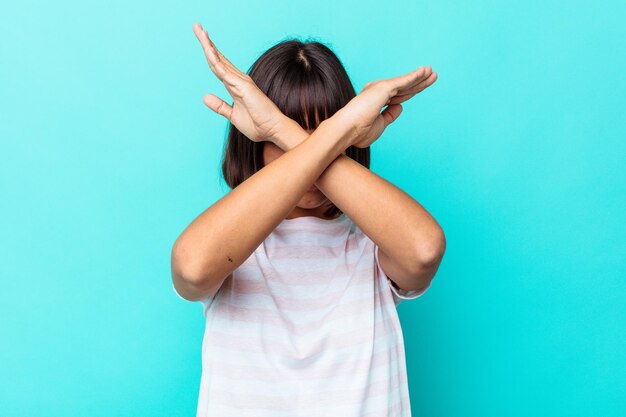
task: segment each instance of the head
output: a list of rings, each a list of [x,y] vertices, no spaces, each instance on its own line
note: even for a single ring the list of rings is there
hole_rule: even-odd
[[[344,67],[336,55],[325,45],[316,41],[302,41],[294,39],[288,39],[275,45],[262,54],[249,69],[248,73],[257,85],[277,106],[286,116],[294,120],[310,133],[324,120],[346,105],[356,94],[353,86]],[[266,165],[283,154],[283,150],[269,141],[255,142],[250,140],[229,123],[228,134],[222,162],[222,173],[228,186],[233,189]],[[333,218],[342,212],[318,190],[304,193],[295,210],[322,212],[322,217]],[[369,169],[370,163],[370,149],[351,146],[343,153]]]

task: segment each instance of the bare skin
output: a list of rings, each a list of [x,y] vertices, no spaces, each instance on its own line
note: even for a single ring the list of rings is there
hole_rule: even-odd
[[[422,67],[401,76],[367,83],[360,93],[330,118],[325,120],[312,132],[304,131],[297,123],[283,115],[277,108],[256,86],[250,77],[233,66],[214,45],[199,24],[194,24],[194,30],[203,48],[211,70],[223,83],[233,98],[233,107],[210,93],[204,97],[205,104],[212,110],[225,117],[252,141],[266,141],[264,155],[268,164],[197,217],[178,238],[172,251],[172,272],[175,287],[182,296],[190,300],[197,300],[216,293],[224,280],[237,268],[283,219],[307,214],[320,215],[327,198],[343,211],[379,246],[381,267],[400,289],[420,289],[430,282],[443,255],[445,241],[440,227],[422,206],[401,190],[342,154],[349,146],[366,147],[371,145],[402,111],[401,103],[411,98],[435,81],[437,75],[428,67]],[[320,192],[306,191],[315,182]]]
[[[320,218],[325,218],[323,214],[330,206],[332,203],[317,187],[314,191],[307,190],[291,212],[287,215],[286,219],[291,219],[306,216],[314,216]],[[264,142],[263,154],[264,164],[266,165],[282,156],[285,152],[273,143],[268,141]]]
[[[325,219],[324,213],[328,208],[332,206],[332,201],[326,197],[323,193],[314,183],[310,185],[316,188],[313,190],[307,190],[300,200],[285,219],[291,219],[299,217],[312,216]],[[265,141],[263,149],[263,156],[264,164],[266,165],[277,159],[286,152],[270,141]],[[301,130],[306,133],[307,138],[314,130]],[[306,137],[301,137],[301,143]],[[345,151],[342,153],[345,155]]]

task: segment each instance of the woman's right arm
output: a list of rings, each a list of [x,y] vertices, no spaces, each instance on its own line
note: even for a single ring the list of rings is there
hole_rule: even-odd
[[[402,109],[400,103],[409,99],[422,89],[423,69],[421,68],[401,76],[367,83],[364,89],[341,109],[319,124],[316,130],[303,141],[257,172],[207,209],[190,224],[177,239],[171,253],[172,274],[175,288],[181,296],[192,301],[215,295],[225,279],[244,262],[296,205],[311,184],[315,183],[329,165],[350,146],[367,147],[378,138],[387,125],[397,117]],[[278,108],[254,83],[250,76],[241,72],[218,50],[208,37],[208,33],[197,23],[192,26],[203,48],[211,70],[224,84],[234,101],[233,107],[213,94],[205,95],[205,104],[217,113],[225,117],[251,141],[270,140],[285,150],[278,133],[287,122],[296,123],[280,112]]]
[[[208,208],[193,221],[175,241],[171,255],[172,274],[175,288],[182,297],[191,301],[196,301],[216,293],[226,278],[245,261],[276,227],[293,209],[308,189],[340,154],[352,144],[353,137],[351,124],[338,110],[331,118],[324,120],[308,138],[261,169]]]

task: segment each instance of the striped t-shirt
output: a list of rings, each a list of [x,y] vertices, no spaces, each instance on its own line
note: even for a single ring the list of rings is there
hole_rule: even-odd
[[[327,220],[312,216],[284,219],[222,285],[216,295],[202,300],[206,324],[202,347],[202,366],[197,417],[283,417],[312,416],[371,417],[411,416],[403,336],[396,307],[403,299],[415,299],[426,291],[404,291],[394,287],[378,263],[378,246],[343,213],[335,219]]]

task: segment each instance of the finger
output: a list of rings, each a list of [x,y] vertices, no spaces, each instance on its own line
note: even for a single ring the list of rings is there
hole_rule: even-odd
[[[419,68],[406,74],[395,77],[390,79],[391,83],[395,88],[399,90],[404,89],[408,86],[413,85],[417,82],[416,81],[421,79],[424,77],[425,67],[419,67]]]
[[[415,70],[406,74],[396,77],[390,79],[395,89],[402,93],[405,90],[410,87],[415,85],[421,81],[428,76],[427,71],[427,67],[422,66]]]
[[[207,55],[207,59],[210,57],[207,54],[212,52],[212,56],[216,58],[217,63],[221,64],[224,68],[224,69],[229,71],[233,74],[241,77],[246,75],[241,71],[228,60],[221,52],[217,47],[213,41],[209,36],[207,31],[197,22],[194,26],[194,30],[205,51],[205,55]],[[209,49],[207,52],[207,48]]]
[[[428,78],[420,83],[404,94],[399,94],[395,96],[390,100],[388,104],[393,104],[400,103],[406,101],[425,89],[433,84],[437,79],[437,73],[433,72]]]
[[[417,85],[413,87],[408,90],[403,94],[411,94],[420,92],[426,88],[430,86],[436,81],[438,77],[438,73],[436,72],[431,72],[429,76],[417,84]]]
[[[216,96],[212,94],[208,94],[203,97],[203,101],[210,109],[219,114],[223,116],[230,121],[232,121],[231,119],[233,108],[227,103],[223,100]]]
[[[380,114],[382,115],[385,128],[397,119],[401,113],[403,109],[400,104],[392,104],[387,106],[385,110]]]
[[[223,82],[226,71],[223,64],[214,50],[209,41],[208,36],[206,32],[198,22],[193,25],[193,30],[203,49],[208,63],[213,73]]]
[[[220,61],[221,62],[226,66],[234,73],[235,73],[239,75],[244,73],[238,69],[231,61],[226,58],[223,54],[217,47],[213,41],[208,35],[208,34],[205,29],[204,31],[206,36],[213,50],[217,55]]]

